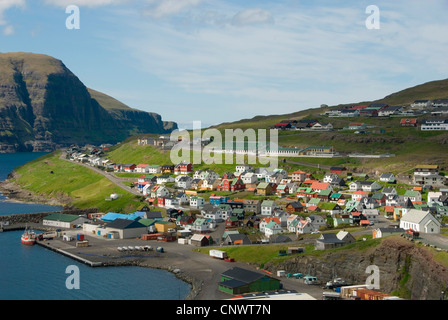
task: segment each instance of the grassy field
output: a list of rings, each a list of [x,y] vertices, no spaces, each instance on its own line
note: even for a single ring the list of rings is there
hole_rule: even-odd
[[[69,204],[79,208],[97,208],[103,212],[114,211],[127,213],[132,212],[143,204],[136,196],[121,189],[104,177],[82,166],[59,159],[60,152],[56,152],[37,159],[27,164],[16,169],[19,176],[16,181],[25,189],[49,198],[63,198],[70,197],[71,200]],[[118,193],[119,199],[112,201],[105,201],[113,193]]]

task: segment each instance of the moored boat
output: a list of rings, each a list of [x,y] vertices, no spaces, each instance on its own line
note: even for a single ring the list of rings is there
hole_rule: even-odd
[[[36,243],[37,235],[36,233],[30,230],[26,229],[22,235],[21,238],[21,243],[27,245],[33,245]]]

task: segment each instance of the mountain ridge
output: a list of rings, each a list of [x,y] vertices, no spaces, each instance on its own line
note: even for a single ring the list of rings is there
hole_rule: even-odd
[[[105,94],[86,87],[77,76],[68,69],[62,61],[47,55],[39,54],[18,52],[20,53],[0,53],[0,152],[39,151],[52,151],[58,148],[74,144],[87,144],[116,143],[136,134],[152,133],[161,134],[168,133],[177,128],[177,124],[173,122],[163,121],[159,114],[152,112],[147,112],[132,108]]]
[[[317,113],[315,112],[321,113],[323,109],[329,109],[352,105],[362,105],[378,103],[385,103],[391,105],[409,105],[416,100],[448,99],[448,78],[446,79],[430,81],[417,85],[389,94],[383,98],[371,101],[364,101],[353,103],[347,103],[330,106],[324,108],[320,107],[306,109],[290,113],[283,114],[257,115],[251,118],[242,119],[234,121],[226,122],[216,125],[210,127],[213,128],[223,129],[228,127],[231,128],[235,128],[239,126],[248,127],[257,122],[261,123],[270,122],[269,124],[272,125],[277,121],[284,119],[300,119]],[[254,128],[258,128],[256,125]]]

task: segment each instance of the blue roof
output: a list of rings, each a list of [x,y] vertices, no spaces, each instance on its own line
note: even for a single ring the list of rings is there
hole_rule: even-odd
[[[117,219],[123,219],[132,220],[136,220],[137,218],[141,218],[141,217],[134,214],[123,214],[111,212],[110,212],[106,214],[101,218],[104,221],[109,221],[107,222],[113,221]]]

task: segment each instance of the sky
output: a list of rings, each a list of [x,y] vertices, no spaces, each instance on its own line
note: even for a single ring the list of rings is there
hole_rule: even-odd
[[[333,0],[279,0],[275,1],[257,0],[238,1],[234,0],[0,0],[0,52],[30,52],[46,54],[61,60],[87,87],[106,93],[133,108],[159,113],[164,120],[176,121],[181,128],[191,128],[194,121],[201,121],[203,127],[230,121],[251,118],[257,115],[285,114],[318,107],[322,104],[333,105],[380,99],[391,93],[426,82],[448,78],[448,19],[448,0],[345,1]],[[79,22],[79,28],[73,28],[75,22]]]

